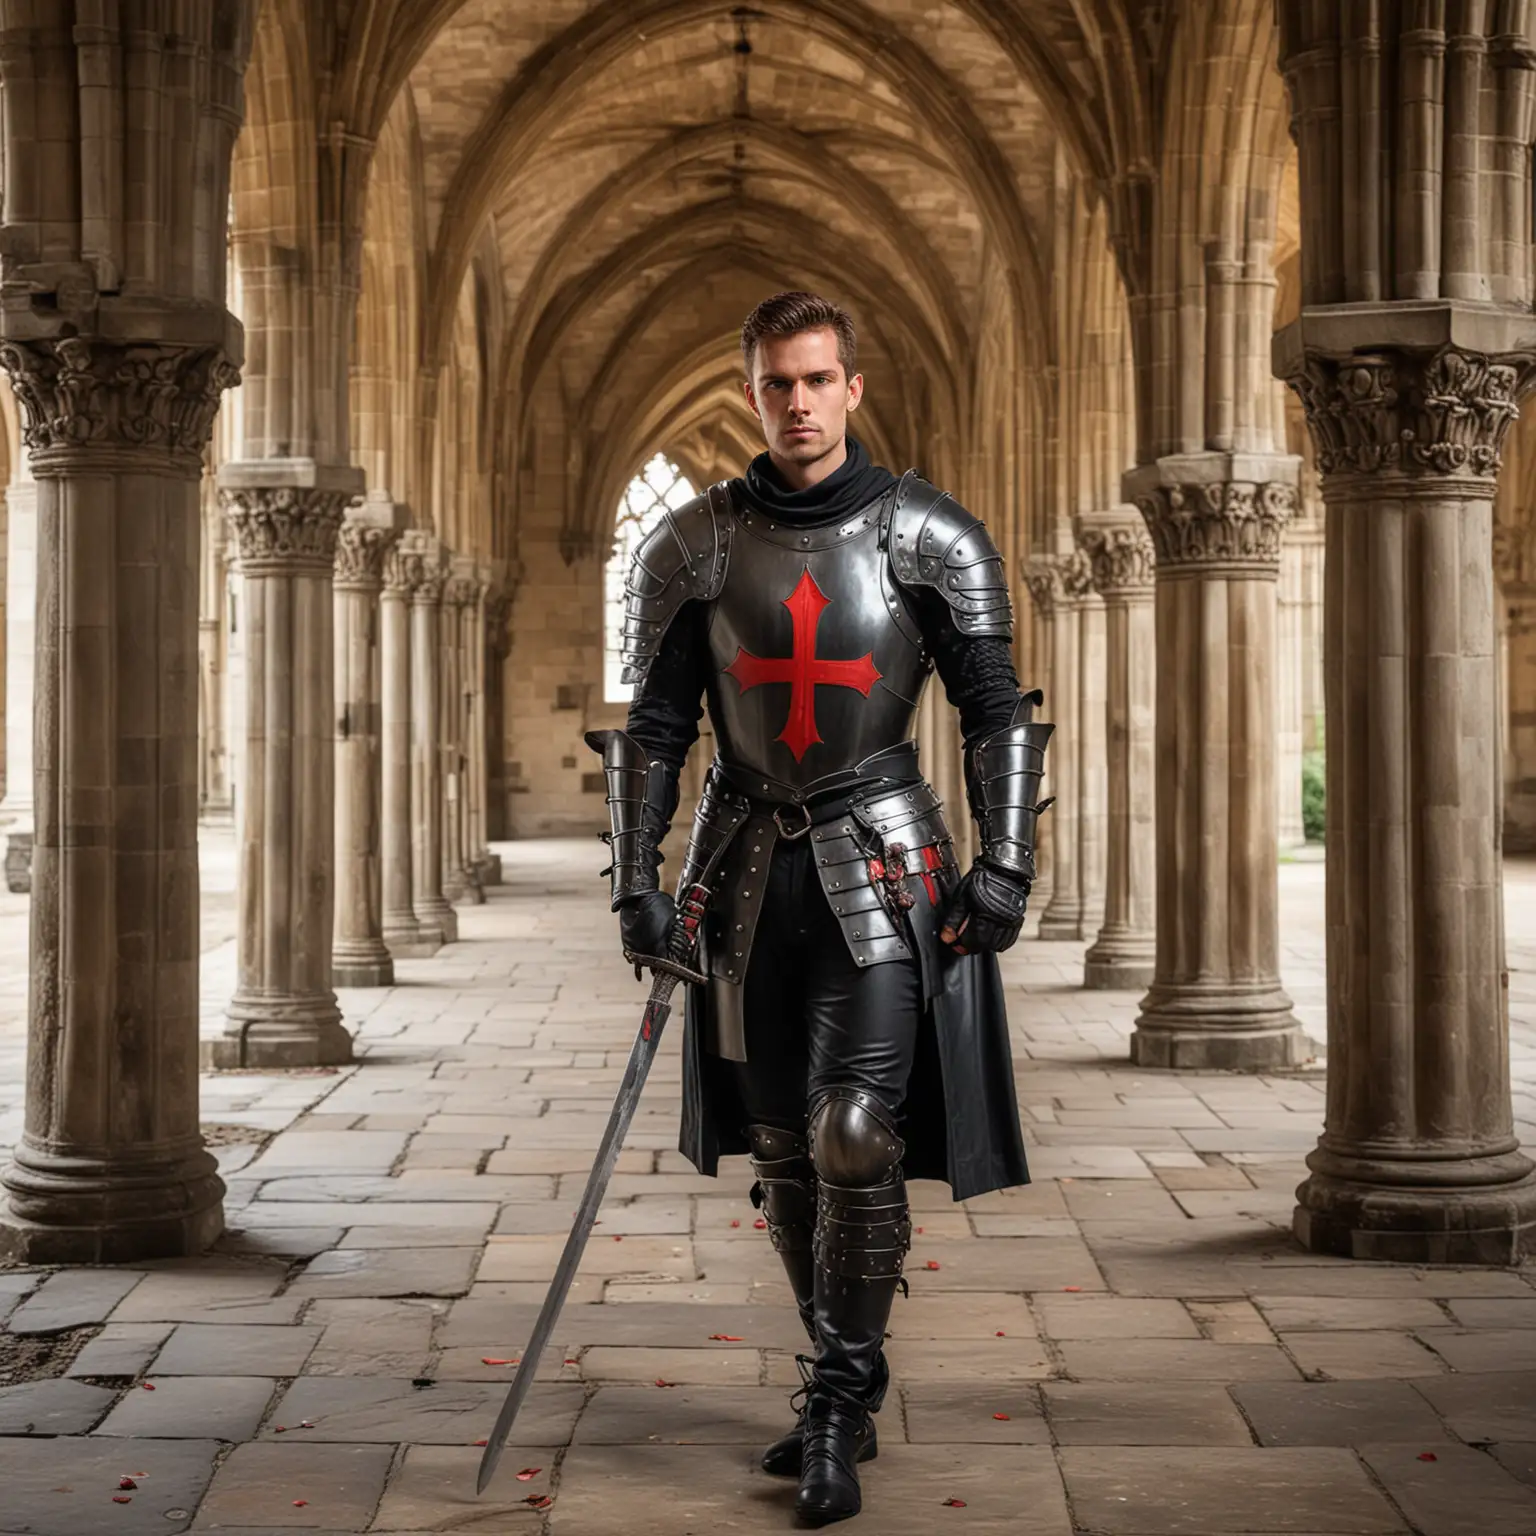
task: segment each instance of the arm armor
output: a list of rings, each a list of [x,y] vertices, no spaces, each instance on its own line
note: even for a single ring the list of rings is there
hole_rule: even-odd
[[[887,535],[887,546],[897,579],[906,587],[930,586],[943,596],[951,610],[956,629],[964,635],[1013,638],[1012,608],[1002,559],[981,521],[937,488],[910,472],[899,483]]]
[[[659,889],[660,844],[668,830],[679,799],[677,773],[664,763],[650,758],[644,748],[623,730],[604,730],[585,733],[586,744],[603,756],[610,830],[602,835],[612,854],[611,865],[601,873],[612,876],[611,909],[616,910],[632,897]]]
[[[685,600],[713,600],[722,588],[728,564],[732,523],[729,513],[729,494],[723,482],[679,508],[665,513],[636,549],[626,581],[624,618],[621,643],[622,681],[642,687],[667,630]]]
[[[1035,877],[1035,844],[1037,819],[1052,800],[1038,801],[1044,766],[1044,752],[1055,725],[1032,720],[1034,706],[1044,700],[1041,692],[1020,695],[1011,725],[980,739],[965,750],[965,771],[968,796],[982,844],[982,857],[992,866],[1031,883]]]

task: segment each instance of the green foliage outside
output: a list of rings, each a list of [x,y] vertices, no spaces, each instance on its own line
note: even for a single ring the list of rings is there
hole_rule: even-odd
[[[1319,842],[1324,839],[1326,814],[1325,759],[1322,749],[1304,753],[1302,772],[1302,810],[1304,833],[1308,842]]]

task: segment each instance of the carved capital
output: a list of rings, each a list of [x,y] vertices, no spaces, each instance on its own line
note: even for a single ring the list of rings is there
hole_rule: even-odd
[[[1048,617],[1061,608],[1078,605],[1093,593],[1091,562],[1082,549],[1074,549],[1066,553],[1037,556],[1026,563],[1024,580],[1037,607]]]
[[[155,453],[169,459],[184,473],[197,476],[223,391],[239,382],[239,370],[219,346],[113,342],[71,336],[57,340],[0,342],[0,363],[10,375],[23,415],[23,436],[37,474],[59,473],[85,453]]]
[[[1144,524],[1125,524],[1117,526],[1080,529],[1078,533],[1079,544],[1089,561],[1094,588],[1106,598],[1149,594],[1153,589],[1155,577],[1155,548]]]
[[[337,540],[334,572],[336,586],[342,590],[377,591],[383,586],[386,564],[401,534],[395,529],[346,518],[339,529]]]
[[[240,571],[245,575],[319,573],[331,574],[336,556],[338,536],[347,507],[354,498],[350,491],[283,486],[226,488],[220,491],[221,504],[235,541]]]
[[[405,532],[387,560],[385,578],[390,591],[409,596],[413,603],[434,604],[440,603],[447,575],[442,547],[430,533],[419,529],[412,529]]]
[[[464,577],[451,577],[445,584],[443,598],[444,603],[455,608],[469,608],[477,605],[484,589],[483,584],[474,578]]]
[[[1296,486],[1283,482],[1218,481],[1195,484],[1159,486],[1144,492],[1135,500],[1153,540],[1158,570],[1181,568],[1277,575],[1283,530],[1297,508]]]
[[[1451,494],[1491,494],[1499,468],[1505,435],[1518,414],[1517,398],[1536,376],[1536,357],[1520,354],[1490,356],[1447,345],[1431,352],[1361,351],[1342,358],[1306,350],[1285,380],[1301,400],[1316,448],[1326,495],[1370,489],[1355,477],[1461,481]]]

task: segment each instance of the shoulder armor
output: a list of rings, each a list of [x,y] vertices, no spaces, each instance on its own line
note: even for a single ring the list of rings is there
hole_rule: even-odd
[[[1012,607],[1002,558],[982,523],[946,493],[909,471],[899,484],[887,534],[890,559],[898,580],[907,587],[929,586],[941,593],[950,607],[957,630],[966,635],[1013,638]]]
[[[625,583],[625,611],[621,643],[622,681],[642,685],[668,628],[683,603],[691,599],[711,600],[720,592],[727,570],[732,526],[728,491],[723,481],[677,509],[667,511],[636,549]]]

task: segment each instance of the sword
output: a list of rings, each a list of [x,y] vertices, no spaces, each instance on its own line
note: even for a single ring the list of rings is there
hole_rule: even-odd
[[[692,967],[709,892],[706,886],[696,883],[682,900],[666,957],[631,956],[637,965],[651,968],[654,979],[634,1044],[574,1222],[532,1333],[484,1451],[477,1478],[477,1494],[483,1494],[504,1450],[509,1433],[532,1385],[541,1356],[549,1343],[590,1235],[671,1010],[670,998],[679,981],[702,983],[707,979]]]

